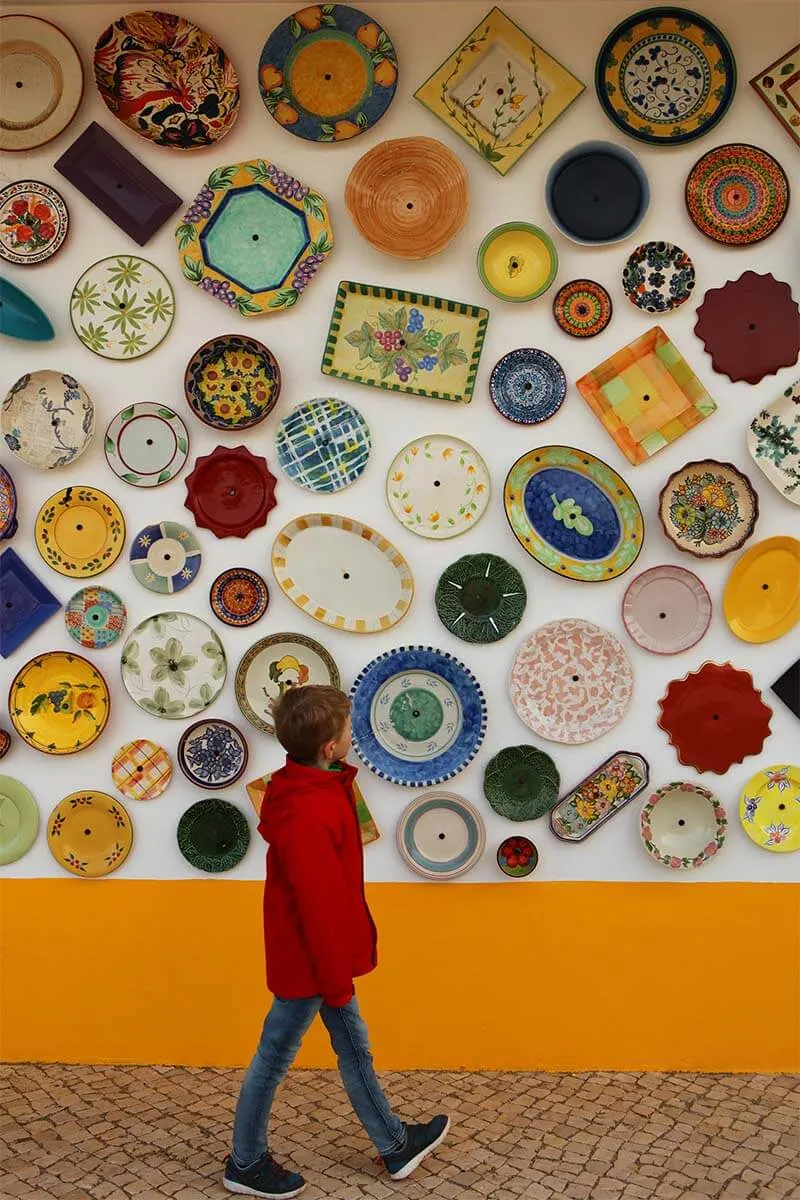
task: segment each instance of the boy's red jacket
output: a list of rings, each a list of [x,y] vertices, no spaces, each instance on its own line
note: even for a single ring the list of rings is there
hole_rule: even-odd
[[[268,989],[282,1000],[321,995],[327,1004],[342,1005],[352,997],[354,978],[369,973],[377,964],[377,932],[364,896],[363,849],[352,785],[357,769],[346,762],[329,771],[287,759],[285,766],[272,775],[260,813],[259,831],[268,844],[264,907],[264,932]]]

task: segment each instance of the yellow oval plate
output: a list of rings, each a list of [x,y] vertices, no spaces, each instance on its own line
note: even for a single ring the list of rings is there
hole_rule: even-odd
[[[132,847],[133,831],[130,817],[123,805],[107,793],[95,790],[72,792],[53,809],[48,822],[47,837],[49,849],[57,862],[69,872],[80,877],[95,878],[107,875],[117,869],[127,857]]]
[[[53,651],[32,659],[22,667],[12,682],[9,694],[9,714],[15,729],[28,745],[44,753],[59,755],[74,753],[86,748],[96,741],[107,724],[110,710],[109,689],[102,675],[83,657],[67,652]]]
[[[790,852],[800,850],[800,766],[776,764],[762,769],[752,776],[741,792],[739,800],[739,817],[745,832],[758,845],[772,852]]]
[[[723,599],[724,614],[731,631],[742,640],[752,643],[765,643],[779,638],[791,630],[800,620],[800,540],[787,536],[777,536],[756,543],[736,562],[728,578]]]
[[[121,511],[115,501],[102,491],[86,486],[76,486],[63,489],[53,494],[40,508],[35,525],[35,539],[37,548],[44,561],[55,570],[66,576],[84,578],[98,575],[112,565],[121,554],[125,539],[125,522]]]

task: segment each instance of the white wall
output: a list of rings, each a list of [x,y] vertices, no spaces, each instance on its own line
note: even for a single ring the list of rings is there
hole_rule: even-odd
[[[279,476],[278,508],[245,542],[199,533],[205,557],[200,577],[182,595],[162,601],[134,581],[125,554],[97,581],[119,591],[128,606],[130,626],[162,607],[186,608],[212,622],[229,655],[229,682],[209,715],[231,719],[245,731],[251,753],[247,779],[279,766],[281,749],[240,716],[232,692],[236,665],[249,644],[271,632],[295,629],[323,641],[338,661],[346,688],[367,660],[393,646],[421,642],[450,650],[475,670],[489,701],[489,728],[482,752],[468,770],[447,785],[478,805],[488,826],[485,858],[468,880],[499,880],[493,854],[500,839],[517,829],[530,835],[541,850],[536,878],[661,880],[678,877],[652,863],[638,842],[638,801],[579,847],[557,842],[545,820],[516,827],[494,815],[481,793],[482,768],[500,747],[535,740],[515,716],[505,686],[511,660],[522,638],[542,623],[567,614],[594,620],[622,638],[635,669],[634,703],[622,724],[599,741],[575,748],[539,743],[554,756],[566,788],[619,747],[638,750],[649,759],[653,786],[697,774],[680,766],[657,722],[657,701],[668,683],[709,659],[750,669],[775,713],[765,751],[719,776],[702,776],[729,809],[730,833],[723,853],[694,876],[701,880],[791,880],[800,876],[800,855],[769,854],[750,842],[737,822],[737,794],[757,766],[798,758],[798,723],[767,687],[800,652],[799,630],[765,646],[748,646],[730,634],[720,610],[723,586],[736,555],[706,564],[675,550],[658,525],[655,501],[665,478],[686,461],[706,455],[732,461],[749,475],[759,494],[761,513],[754,540],[800,530],[800,511],[775,492],[745,451],[745,433],[750,416],[800,373],[791,367],[753,387],[715,374],[692,328],[703,292],[752,268],[798,283],[797,208],[773,237],[752,249],[728,250],[701,237],[689,220],[682,201],[685,175],[702,152],[726,141],[753,142],[774,154],[792,178],[797,206],[797,148],[748,85],[749,78],[797,41],[797,9],[784,2],[698,4],[727,34],[739,66],[738,96],[721,125],[701,141],[673,149],[652,149],[623,138],[601,113],[592,85],[595,55],[609,29],[637,5],[614,3],[506,3],[505,10],[588,85],[583,95],[504,180],[412,98],[414,90],[488,10],[487,3],[413,4],[398,1],[366,5],[387,27],[399,52],[400,76],[396,100],[376,130],[352,142],[320,147],[289,135],[268,116],[258,95],[257,64],[262,42],[290,5],[185,3],[179,9],[216,35],[237,65],[242,88],[241,115],[231,134],[216,148],[187,154],[153,146],[114,121],[94,91],[91,62],[95,38],[124,5],[49,5],[47,16],[62,26],[81,51],[87,95],[73,124],[48,147],[1,161],[2,179],[39,178],[63,192],[73,220],[68,240],[56,258],[37,268],[0,268],[44,306],[57,329],[56,341],[40,346],[3,339],[0,395],[25,371],[49,367],[74,374],[96,400],[98,433],[90,450],[71,468],[45,473],[22,468],[3,445],[0,456],[18,483],[21,521],[14,547],[65,603],[79,586],[43,565],[31,536],[38,506],[58,487],[87,482],[107,490],[123,507],[130,535],[147,522],[169,519],[189,522],[183,477],[151,492],[126,486],[110,472],[103,455],[101,431],[122,405],[144,399],[162,400],[184,414],[191,434],[191,459],[214,448],[214,435],[188,412],[181,389],[184,365],[195,348],[214,334],[238,330],[254,334],[277,353],[283,374],[283,394],[272,418],[239,440],[267,457]],[[214,166],[264,155],[325,194],[332,216],[337,249],[296,309],[272,318],[240,319],[182,278],[170,221],[141,252],[165,270],[177,294],[177,318],[170,336],[154,354],[130,364],[107,362],[84,349],[71,330],[67,304],[73,282],[96,258],[139,249],[53,170],[52,163],[94,118],[189,202]],[[649,176],[653,201],[636,238],[677,241],[696,261],[697,296],[663,323],[719,405],[714,417],[645,464],[632,469],[593,417],[574,387],[574,379],[651,325],[621,294],[620,271],[634,242],[605,249],[581,249],[553,233],[560,256],[559,283],[583,274],[601,280],[612,292],[616,315],[604,335],[584,343],[560,333],[551,315],[552,292],[531,305],[505,305],[485,292],[474,269],[476,248],[488,228],[508,219],[526,219],[548,228],[542,185],[550,164],[569,146],[593,136],[623,143],[638,155]],[[293,516],[324,507],[371,522],[404,552],[416,576],[416,596],[408,617],[388,633],[363,637],[329,630],[294,608],[275,588],[266,618],[246,631],[225,628],[209,613],[208,587],[220,569],[245,563],[273,582],[268,559],[276,531]],[[492,312],[473,404],[466,407],[387,393],[325,378],[318,372],[331,306],[340,277],[412,289],[486,305]],[[644,551],[627,577],[592,585],[557,579],[524,554],[507,525],[502,506],[504,474],[520,452],[552,441],[589,449],[621,471],[639,498],[647,525]],[[409,263],[382,257],[356,234],[343,203],[345,177],[356,160],[380,139],[415,134],[437,137],[461,156],[472,181],[472,211],[465,229],[444,253],[429,262]],[[413,537],[398,525],[384,503],[385,470],[398,448],[413,437],[434,432],[458,433],[480,449],[492,471],[493,503],[477,529],[447,543]],[[373,457],[360,482],[326,502],[288,482],[276,468],[272,435],[278,421],[296,402],[329,393],[353,401],[372,425]],[[157,720],[135,707],[120,683],[118,645],[91,655],[110,683],[114,700],[109,727],[95,746],[77,756],[49,759],[16,739],[0,770],[24,781],[35,794],[44,821],[59,798],[82,786],[114,791],[109,764],[120,743],[146,736],[174,751],[186,723]],[[436,579],[448,561],[484,550],[504,555],[524,573],[530,599],[523,623],[504,643],[471,647],[445,632],[432,606]],[[619,620],[620,597],[636,572],[665,561],[696,569],[710,590],[715,608],[712,627],[700,645],[671,659],[649,655],[630,642]],[[544,347],[564,365],[570,384],[566,403],[553,421],[529,431],[501,419],[488,399],[488,373],[501,354],[522,345]],[[185,781],[176,767],[174,782],[158,801],[126,804],[134,820],[134,850],[116,877],[180,878],[194,875],[177,850],[174,831],[182,811],[205,794]],[[371,880],[414,880],[394,849],[394,821],[416,793],[381,783],[363,766],[360,779],[385,838],[366,853]],[[3,694],[14,673],[36,652],[73,647],[59,613],[0,666]],[[18,863],[1,869],[6,876],[60,875],[42,831],[34,848]],[[227,878],[260,878],[264,846],[255,836],[246,859]],[[220,792],[253,816],[243,786]]]

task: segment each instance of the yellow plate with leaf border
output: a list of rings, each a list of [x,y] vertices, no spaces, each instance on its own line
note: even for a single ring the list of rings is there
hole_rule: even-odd
[[[776,536],[756,543],[734,564],[725,587],[723,605],[725,618],[732,632],[741,640],[751,643],[765,643],[779,638],[793,629],[800,619],[800,540],[789,536]]]
[[[55,860],[69,872],[80,877],[95,878],[105,876],[116,870],[128,856],[133,842],[133,829],[129,814],[120,802],[108,794],[98,790],[88,789],[70,794],[57,804],[49,817],[47,831],[48,846]]]
[[[44,753],[58,755],[75,753],[88,747],[98,739],[107,724],[110,711],[110,696],[107,682],[91,663],[79,655],[61,651],[52,651],[29,660],[15,676],[9,692],[9,715],[16,731],[29,746]]]
[[[34,530],[36,546],[43,560],[56,571],[69,577],[84,578],[95,576],[106,570],[119,558],[124,546],[126,528],[123,514],[114,500],[104,492],[88,486],[71,486],[54,493],[41,507],[37,516]]]

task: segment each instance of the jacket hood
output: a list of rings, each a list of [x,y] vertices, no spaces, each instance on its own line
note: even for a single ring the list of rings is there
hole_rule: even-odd
[[[351,783],[357,773],[357,768],[346,762],[340,762],[337,769],[325,770],[287,758],[285,765],[271,776],[261,808],[258,829],[263,839],[270,843],[275,842],[280,836],[281,831],[296,820],[310,815],[310,811],[320,805],[324,806],[327,798],[344,784]]]

